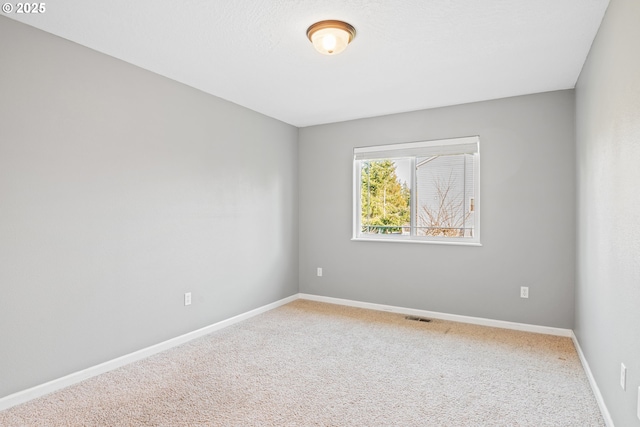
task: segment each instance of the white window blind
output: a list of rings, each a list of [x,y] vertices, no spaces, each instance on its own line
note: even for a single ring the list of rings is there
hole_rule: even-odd
[[[474,154],[479,152],[479,138],[476,136],[472,137],[467,137],[443,140],[428,141],[383,145],[379,146],[361,147],[354,149],[354,160],[368,160],[390,158],[419,157],[425,157],[460,154]]]

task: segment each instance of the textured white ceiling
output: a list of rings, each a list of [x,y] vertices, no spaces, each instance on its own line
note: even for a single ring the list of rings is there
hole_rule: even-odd
[[[7,16],[299,127],[318,124],[574,87],[609,0],[321,0],[60,0],[46,3],[46,13],[39,15],[18,15],[14,13]],[[336,56],[325,56],[316,52],[306,37],[306,27],[321,19],[341,19],[356,26],[357,36],[345,52]]]

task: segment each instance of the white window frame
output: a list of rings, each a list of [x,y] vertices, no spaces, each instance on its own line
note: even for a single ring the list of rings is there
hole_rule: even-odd
[[[418,243],[481,246],[480,238],[480,140],[478,136],[466,137],[406,143],[361,147],[354,148],[353,167],[353,231],[352,240],[361,241],[405,242]],[[415,169],[415,157],[425,157],[433,155],[453,155],[456,154],[473,154],[474,170],[473,184],[474,186],[473,237],[418,236],[415,231],[416,218],[415,193],[417,189],[417,183]],[[366,234],[361,232],[361,171],[362,163],[367,160],[397,159],[413,157],[411,181],[411,231],[410,235],[388,234]]]

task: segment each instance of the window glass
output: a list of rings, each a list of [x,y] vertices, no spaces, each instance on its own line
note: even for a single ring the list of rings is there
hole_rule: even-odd
[[[479,139],[475,137],[430,141],[358,148],[354,150],[354,238],[368,240],[409,240],[448,243],[479,243]]]

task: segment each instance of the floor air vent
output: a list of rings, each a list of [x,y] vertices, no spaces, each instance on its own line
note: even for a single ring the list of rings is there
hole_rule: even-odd
[[[431,322],[431,319],[422,317],[409,315],[409,316],[404,317],[408,320],[423,322]]]

